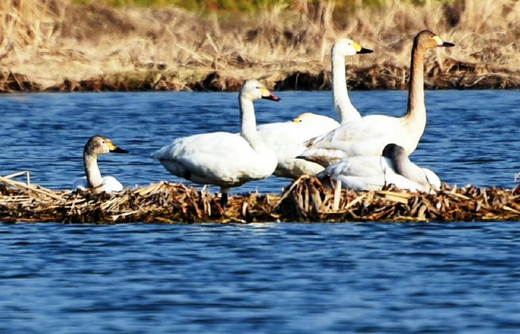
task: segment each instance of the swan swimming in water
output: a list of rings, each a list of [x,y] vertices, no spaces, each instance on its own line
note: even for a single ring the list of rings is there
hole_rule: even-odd
[[[175,139],[172,144],[166,146],[152,153],[151,157],[158,160],[171,174],[181,177],[198,184],[206,185],[210,184],[219,186],[222,194],[221,201],[222,206],[226,205],[231,187],[238,187],[249,181],[264,179],[273,174],[277,164],[277,159],[275,154],[272,150],[263,140],[257,132],[254,106],[252,101],[260,99],[267,99],[275,101],[281,100],[266,89],[262,84],[255,80],[247,80],[239,92],[240,125],[241,129],[240,135],[226,132],[217,132],[194,135]]]
[[[97,159],[99,155],[111,153],[128,153],[128,151],[117,146],[109,139],[103,136],[97,135],[92,137],[91,137],[85,145],[83,154],[84,166],[86,176],[75,180],[72,185],[72,189],[84,191],[91,189],[96,193],[105,192],[109,193],[116,192],[123,190],[122,184],[115,178],[111,176],[102,177],[98,164]]]
[[[424,95],[424,59],[427,50],[438,47],[451,47],[455,44],[445,42],[431,31],[423,30],[414,39],[411,61],[411,76],[409,85],[408,106],[406,115],[402,117],[394,117],[382,115],[372,115],[366,116],[359,120],[347,123],[328,133],[310,140],[306,144],[307,149],[298,157],[318,163],[325,167],[348,157],[357,156],[378,156],[389,142],[403,146],[408,156],[415,150],[426,126],[426,111]]]
[[[331,117],[310,113],[302,113],[291,122],[281,122],[265,124],[258,126],[259,133],[267,144],[275,151],[279,162],[273,175],[295,179],[304,174],[313,175],[323,170],[321,166],[313,162],[295,158],[305,149],[304,142],[317,136],[327,133],[341,125]],[[348,93],[346,81],[345,57],[360,54],[372,53],[374,51],[364,48],[359,44],[347,38],[340,38],[335,41],[331,51],[332,83],[332,91],[334,106],[341,124],[360,119],[361,115],[351,102]]]
[[[405,151],[402,147],[392,143],[387,145],[383,151],[382,156],[356,156],[347,158],[339,162],[329,166],[315,176],[327,185],[330,181],[341,182],[342,187],[358,191],[377,190],[381,190],[384,186],[392,184],[398,188],[413,191],[429,192],[440,189],[441,182],[438,176],[432,171],[426,168],[422,168],[411,162]]]

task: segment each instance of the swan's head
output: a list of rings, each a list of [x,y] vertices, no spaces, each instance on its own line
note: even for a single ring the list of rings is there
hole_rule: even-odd
[[[333,56],[353,56],[357,54],[361,54],[372,53],[373,51],[369,49],[364,48],[359,44],[349,39],[345,38],[341,38],[336,40],[332,48],[332,52]]]
[[[387,144],[383,150],[382,155],[384,157],[390,159],[394,161],[401,159],[403,157],[407,157],[406,151],[405,150],[402,146],[392,143],[388,144]]]
[[[424,30],[417,34],[414,40],[414,45],[427,49],[430,49],[438,47],[453,47],[455,44],[443,41],[441,38],[432,32],[428,30]]]
[[[293,119],[293,123],[299,124],[302,123],[312,122],[315,118],[312,116],[320,116],[309,112],[307,112],[299,115],[295,118]]]
[[[248,80],[244,82],[244,83],[240,91],[240,97],[247,99],[252,101],[260,99],[266,99],[276,101],[280,101],[280,98],[273,94],[267,89],[261,83],[256,80]]]
[[[323,126],[330,125],[331,130],[332,129],[338,126],[339,126],[338,122],[330,117],[323,115],[315,114],[310,112],[306,112],[299,115],[295,118],[293,119],[293,123],[298,124],[307,124],[317,126]]]
[[[128,153],[128,151],[121,148],[116,145],[109,139],[103,136],[97,135],[90,138],[85,146],[84,150],[84,154],[94,156],[110,153]]]

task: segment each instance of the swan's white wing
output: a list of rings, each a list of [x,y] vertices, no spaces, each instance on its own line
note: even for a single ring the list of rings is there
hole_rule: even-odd
[[[123,190],[123,186],[115,177],[111,176],[106,176],[104,177],[103,178],[103,190],[108,193],[118,192]]]
[[[380,156],[385,146],[391,142],[406,148],[412,146],[416,147],[417,144],[410,143],[410,139],[405,130],[402,121],[398,118],[381,115],[369,115],[357,121],[344,124],[328,133],[310,140],[306,143],[307,149],[299,156],[307,160],[317,162],[325,166],[335,163],[348,157],[359,156]]]
[[[440,179],[434,172],[427,168],[422,168],[422,169],[424,172],[428,182],[434,188],[432,189],[438,190],[441,188],[441,184],[442,184]]]
[[[221,186],[237,186],[249,181],[265,178],[272,174],[276,166],[276,158],[273,152],[256,153],[245,139],[239,135],[223,132],[217,132],[180,138],[175,140],[171,145],[166,146],[152,154],[152,158],[158,159],[172,174],[185,178],[199,184],[213,184]]]
[[[258,126],[258,132],[264,141],[275,153],[278,160],[278,164],[274,174],[278,176],[285,177],[296,178],[304,174],[313,175],[323,169],[321,166],[311,162],[295,158],[305,149],[304,142],[316,136],[327,132],[339,126],[338,122],[329,117],[315,114],[306,113],[299,116],[303,118],[300,123],[290,122],[271,123]]]
[[[103,179],[103,191],[109,193],[118,192],[123,190],[123,186],[115,177],[111,176],[104,176]],[[75,179],[72,185],[72,189],[74,190],[87,191],[90,187],[87,181],[87,177],[82,177]]]
[[[72,184],[71,189],[75,190],[79,190],[84,191],[89,187],[88,185],[87,178],[85,177],[80,177],[76,179],[75,179]]]
[[[412,191],[428,191],[423,186],[404,177],[396,173],[391,167],[390,161],[384,157],[366,156],[356,156],[341,161],[328,167],[323,171],[316,175],[318,179],[325,181],[329,178],[334,182],[341,181],[342,187],[358,191],[375,190],[381,190],[384,186],[392,184],[401,189]]]

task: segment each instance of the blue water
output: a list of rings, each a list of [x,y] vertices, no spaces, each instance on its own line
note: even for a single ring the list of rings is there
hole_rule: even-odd
[[[485,223],[417,223],[283,224],[269,223],[244,225],[186,224],[167,225],[135,224],[109,226],[46,224],[0,224],[0,333],[343,333],[348,332],[405,333],[520,333],[520,226],[517,222]],[[125,186],[146,185],[163,180],[179,182],[148,155],[176,137],[215,130],[238,131],[236,93],[86,93],[82,94],[28,94],[0,95],[0,175],[30,169],[33,182],[54,189],[67,189],[74,178],[83,174],[82,151],[87,138],[95,134],[104,134],[132,153],[128,155],[106,155],[99,158],[103,174],[116,176]],[[427,95],[428,121],[426,132],[412,160],[435,171],[446,184],[515,187],[514,174],[520,172],[519,159],[520,93],[516,91],[428,91]],[[280,92],[281,102],[259,101],[256,105],[259,123],[288,120],[307,110],[333,116],[329,92]],[[351,92],[352,101],[364,113],[404,114],[406,92]],[[290,181],[273,177],[235,189],[233,193],[264,192],[279,193]]]
[[[112,139],[120,146],[130,151],[129,155],[107,155],[100,157],[100,167],[103,174],[116,176],[125,186],[146,185],[163,180],[178,182],[183,181],[171,175],[156,161],[149,158],[151,152],[169,143],[176,137],[211,131],[238,131],[237,93],[203,93],[170,92],[166,93],[101,93],[0,95],[2,118],[0,125],[0,175],[30,169],[33,182],[54,189],[68,189],[73,179],[83,175],[82,150],[89,137],[95,134],[102,134]],[[513,176],[520,171],[520,135],[520,91],[427,91],[428,122],[427,128],[418,148],[411,156],[412,161],[437,173],[443,182],[461,186],[472,184],[481,187],[495,186],[513,188],[516,184]],[[330,92],[279,92],[282,102],[260,101],[256,103],[258,123],[290,120],[306,110],[333,116]],[[395,116],[405,114],[407,93],[401,91],[379,92],[356,92],[351,92],[351,98],[362,114],[384,113]],[[265,192],[280,193],[290,180],[272,177],[266,180],[249,183],[238,189],[233,189],[233,193]]]
[[[110,226],[43,224],[0,225],[2,248],[0,255],[0,333],[343,333],[350,332],[373,333],[518,333],[520,329],[520,251],[520,227],[517,223],[326,224],[286,224],[265,223],[245,225],[149,225],[135,224]]]

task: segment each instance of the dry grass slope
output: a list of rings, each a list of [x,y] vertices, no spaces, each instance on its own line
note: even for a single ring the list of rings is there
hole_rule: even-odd
[[[359,7],[344,13],[340,12],[334,1],[326,2],[327,6],[315,9],[305,1],[296,1],[307,8],[273,5],[264,10],[232,15],[213,14],[201,16],[176,8],[114,8],[105,6],[100,2],[82,6],[73,4],[70,0],[5,0],[0,3],[0,91],[24,90],[28,91],[57,90],[236,90],[245,78],[260,78],[279,89],[330,89],[330,67],[328,58],[332,41],[339,36],[347,36],[374,50],[375,54],[349,59],[349,85],[359,89],[402,89],[406,87],[412,38],[419,31],[426,28],[457,44],[455,48],[428,53],[426,84],[429,88],[520,88],[520,59],[516,56],[520,50],[520,2],[512,0],[462,0],[453,2],[429,1],[420,6],[404,1],[389,0],[379,7]]]

